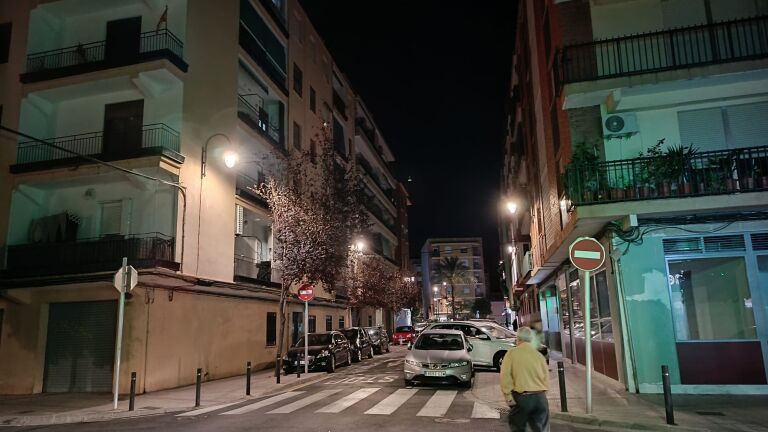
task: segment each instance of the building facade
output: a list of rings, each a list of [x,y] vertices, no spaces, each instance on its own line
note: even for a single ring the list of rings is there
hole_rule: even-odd
[[[456,258],[467,267],[470,274],[474,279],[474,283],[455,285],[456,312],[457,318],[469,317],[472,304],[477,298],[487,298],[487,292],[485,267],[482,242],[482,238],[436,238],[427,239],[421,250],[422,294],[422,303],[425,311],[431,312],[427,315],[433,319],[447,320],[451,315],[452,310],[450,302],[452,296],[450,285],[445,281],[440,280],[438,276],[438,266],[443,259],[451,257]]]
[[[0,134],[0,375],[0,393],[110,391],[112,381],[117,305],[112,276],[124,256],[139,272],[138,284],[127,299],[120,392],[128,392],[130,371],[137,372],[139,393],[194,383],[195,368],[203,368],[207,380],[240,374],[248,360],[258,369],[275,363],[280,272],[274,269],[270,212],[254,190],[293,151],[312,149],[322,128],[330,128],[341,163],[354,165],[359,154],[394,160],[384,143],[377,154],[358,145],[358,107],[362,105],[297,1],[278,0],[209,2],[197,0],[103,2],[62,0],[5,2],[0,7],[0,55],[0,83],[0,125],[19,132]],[[349,327],[352,318],[344,297],[321,290],[310,304],[309,331]],[[380,222],[381,239],[373,251],[397,262],[398,233]],[[286,343],[294,343],[302,331],[302,304],[291,299],[288,309]],[[400,211],[390,199],[383,200],[393,222]],[[393,191],[399,185],[387,169],[383,167]]]
[[[592,236],[602,243],[609,254],[602,268],[592,273],[591,335],[594,370],[624,383],[629,391],[661,393],[660,365],[668,365],[675,393],[767,393],[768,337],[768,213],[768,192],[766,135],[768,52],[766,31],[768,4],[764,1],[733,2],[714,0],[525,1],[519,2],[517,44],[513,63],[503,181],[506,197],[518,203],[518,211],[504,223],[502,241],[509,245],[507,287],[514,295],[523,323],[542,320],[552,346],[574,361],[584,364],[583,274],[568,264],[568,247],[577,237]]]

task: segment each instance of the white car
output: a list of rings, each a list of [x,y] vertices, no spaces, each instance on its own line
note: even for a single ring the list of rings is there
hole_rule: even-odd
[[[459,331],[438,329],[421,333],[413,344],[409,345],[404,364],[404,381],[406,386],[411,386],[415,383],[428,384],[457,384],[467,388],[471,388],[474,374],[471,354],[473,347],[465,336]]]
[[[457,321],[453,322],[434,323],[427,327],[426,331],[437,330],[457,330],[462,332],[468,339],[472,345],[473,349],[471,355],[473,364],[477,366],[486,366],[493,367],[499,370],[504,356],[509,349],[515,346],[516,342],[516,337],[514,333],[500,326],[489,323],[484,323],[464,321]]]

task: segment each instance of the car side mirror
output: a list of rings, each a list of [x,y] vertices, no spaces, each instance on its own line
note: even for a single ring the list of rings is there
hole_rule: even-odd
[[[470,343],[467,348],[467,352],[469,352],[473,351],[473,347]]]

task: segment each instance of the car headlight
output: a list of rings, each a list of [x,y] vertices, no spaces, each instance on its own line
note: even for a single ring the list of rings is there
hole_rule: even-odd
[[[319,357],[325,357],[330,356],[330,352],[327,350],[323,350],[316,356]],[[311,356],[310,357],[311,359]]]
[[[449,368],[452,368],[464,366],[468,365],[469,362],[467,361],[463,361],[461,362],[452,362],[448,364]]]
[[[421,363],[413,360],[407,359],[405,361],[406,364],[414,366],[421,366]]]

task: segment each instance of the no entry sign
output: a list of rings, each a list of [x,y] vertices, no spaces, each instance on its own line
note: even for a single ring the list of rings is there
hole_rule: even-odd
[[[303,301],[307,302],[313,299],[314,295],[314,287],[309,284],[304,284],[299,287],[298,293],[298,298]]]
[[[599,268],[603,263],[605,259],[605,251],[603,247],[598,241],[593,238],[587,237],[581,237],[572,243],[569,249],[569,255],[571,263],[576,267],[585,271],[593,271]]]

